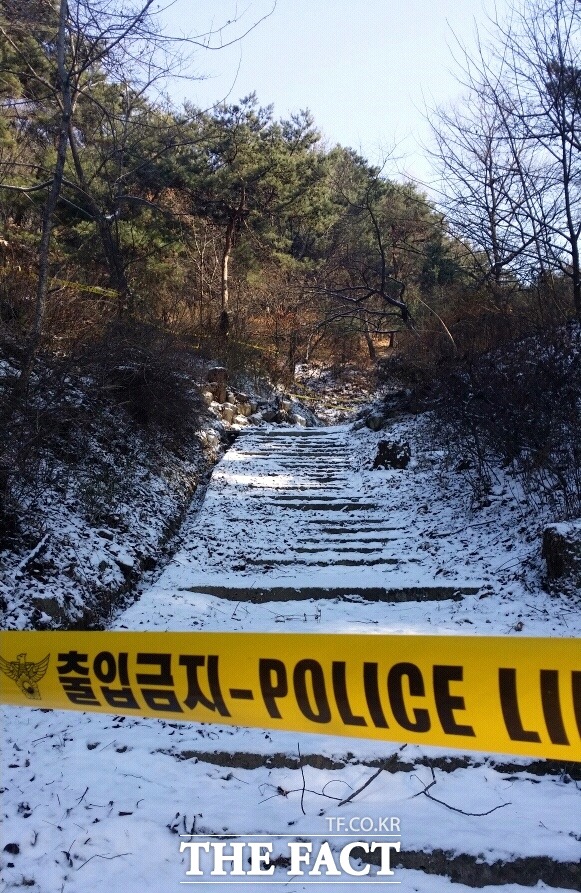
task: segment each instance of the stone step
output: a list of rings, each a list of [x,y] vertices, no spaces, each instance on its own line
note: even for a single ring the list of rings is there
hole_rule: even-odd
[[[374,534],[367,536],[359,530],[354,531],[351,536],[345,537],[346,531],[342,529],[340,535],[333,532],[328,532],[329,542],[327,546],[322,545],[320,536],[316,537],[303,537],[300,542],[311,542],[321,544],[320,548],[332,548],[336,545],[349,544],[349,545],[358,543],[365,544],[375,543],[382,544],[392,543],[399,538],[396,536],[377,536]]]
[[[343,501],[337,502],[331,504],[327,502],[307,502],[303,501],[299,503],[287,503],[285,506],[286,509],[302,511],[334,512],[341,511],[349,512],[362,511],[369,511],[377,508],[377,504],[373,503],[359,503]],[[273,507],[281,507],[279,501],[272,499],[264,500],[264,504]]]
[[[226,751],[195,749],[183,750],[162,750],[158,752],[182,761],[193,759],[226,768],[247,769],[257,769],[266,765],[270,768],[296,770],[303,766],[328,771],[343,771],[347,765],[365,766],[372,770],[381,766],[385,772],[395,775],[401,772],[408,774],[419,766],[440,771],[449,776],[459,770],[486,765],[487,769],[498,774],[516,776],[528,774],[539,778],[548,777],[559,778],[565,773],[572,781],[581,782],[581,763],[556,760],[522,760],[518,762],[511,761],[509,757],[503,758],[484,755],[480,758],[474,754],[466,755],[459,752],[453,755],[448,754],[441,756],[415,755],[413,759],[406,759],[406,752],[395,753],[386,759],[372,758],[355,758],[352,753],[334,758],[316,753],[301,753],[300,759],[296,754],[281,752],[267,754],[249,751]]]
[[[336,496],[332,494],[327,495],[319,490],[314,490],[311,495],[305,495],[305,493],[297,493],[296,495],[291,492],[277,492],[274,496],[269,492],[270,497],[282,502],[306,502],[320,502],[322,497],[325,497],[331,505],[348,500],[351,504],[362,504],[363,498],[357,495],[345,493],[341,496]]]
[[[247,484],[248,490],[255,492],[243,493],[244,497],[253,499],[262,498],[266,496],[279,499],[289,499],[294,498],[298,499],[313,498],[335,498],[335,491],[323,486],[307,485],[303,486],[289,487],[285,485],[278,486],[266,486],[263,484]],[[312,497],[307,494],[313,494]]]
[[[311,443],[303,445],[297,445],[290,443],[262,444],[250,444],[246,447],[241,448],[237,451],[242,454],[246,453],[247,449],[260,452],[262,454],[268,456],[276,455],[289,458],[316,455],[332,456],[337,459],[345,461],[349,458],[346,445],[340,442],[322,442],[320,443]]]
[[[321,527],[320,531],[330,536],[343,536],[351,531],[357,536],[367,533],[384,535],[388,532],[401,530],[401,528],[382,526],[366,527],[363,525],[358,525],[354,531],[352,523],[342,522],[330,527]],[[335,543],[337,540],[333,540]]]
[[[220,583],[178,587],[179,591],[188,591],[216,596],[227,600],[254,603],[297,601],[316,599],[359,598],[363,601],[394,603],[417,601],[437,601],[449,599],[459,601],[466,595],[474,595],[480,592],[479,588],[462,585],[458,586],[409,586],[392,588],[376,586],[365,587],[353,585],[345,587],[326,588],[313,586],[297,587],[277,585],[269,586],[260,585],[255,587],[228,586]]]
[[[286,559],[279,558],[271,559],[260,558],[246,559],[246,563],[250,565],[271,567],[271,568],[291,566],[312,567],[367,567],[381,565],[397,565],[402,563],[402,559],[391,557],[381,557],[369,559],[362,553],[360,559],[350,558],[336,558],[333,560],[314,560],[310,561],[304,558],[299,558],[295,557]]]
[[[303,474],[320,471],[322,468],[326,472],[330,469],[348,469],[349,467],[343,460],[326,457],[321,457],[311,463],[311,467],[302,459],[297,458],[293,461],[295,457],[287,455],[279,457],[268,457],[269,462],[272,459],[276,464],[277,468],[284,470],[290,470],[297,471]]]
[[[257,484],[249,484],[248,489],[255,492],[244,493],[244,498],[257,499],[263,500],[265,497],[275,499],[278,501],[286,501],[312,499],[318,500],[325,499],[333,500],[339,498],[335,496],[335,491],[322,486],[318,487],[311,485],[290,488],[286,486],[274,487],[267,487]]]
[[[325,437],[330,428],[318,427],[311,428],[272,428],[265,430],[256,430],[244,436],[244,439],[258,438],[270,441],[273,440],[289,438],[290,439],[305,439]],[[341,432],[334,432],[340,436]]]
[[[299,554],[315,554],[324,555],[324,553],[343,554],[351,553],[360,554],[373,554],[382,551],[381,545],[366,547],[360,543],[356,543],[352,545],[342,545],[335,547],[332,545],[325,545],[324,543],[317,546],[310,547],[302,546],[296,546],[293,551]],[[385,539],[384,543],[393,542]]]

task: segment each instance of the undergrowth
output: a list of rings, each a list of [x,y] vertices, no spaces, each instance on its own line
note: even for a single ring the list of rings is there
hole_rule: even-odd
[[[492,345],[470,350],[465,343],[462,351],[425,352],[418,343],[415,350],[410,346],[383,366],[383,380],[396,378],[413,389],[416,407],[433,410],[437,432],[466,472],[477,495],[485,494],[499,465],[518,478],[528,499],[537,506],[547,506],[556,517],[575,518],[581,516],[581,328],[577,321],[514,334],[508,331]]]

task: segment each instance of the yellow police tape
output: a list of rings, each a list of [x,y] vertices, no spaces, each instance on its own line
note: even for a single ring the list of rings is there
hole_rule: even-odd
[[[118,298],[120,292],[103,287],[89,285],[78,282],[63,280],[56,278],[51,279],[51,283],[65,287],[73,288],[79,291],[102,295],[107,297]]]
[[[351,736],[399,742],[581,761],[581,650],[578,640],[488,637],[172,632],[8,632],[0,634],[1,702],[12,705],[79,710]]]

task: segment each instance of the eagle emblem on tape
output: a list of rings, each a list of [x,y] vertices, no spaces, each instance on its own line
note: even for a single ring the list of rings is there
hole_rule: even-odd
[[[20,653],[15,661],[7,661],[0,657],[0,670],[15,682],[19,688],[28,699],[40,700],[41,697],[37,683],[43,678],[47,670],[50,656],[50,654],[37,663],[31,662],[26,660],[26,653]]]

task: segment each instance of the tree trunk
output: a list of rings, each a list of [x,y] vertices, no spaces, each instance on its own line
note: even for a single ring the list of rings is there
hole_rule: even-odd
[[[65,66],[65,47],[68,10],[67,0],[60,0],[59,13],[59,24],[57,40],[57,74],[61,105],[61,116],[57,141],[57,155],[53,175],[43,213],[41,235],[38,254],[39,265],[34,318],[23,363],[16,390],[17,398],[22,399],[26,397],[33,365],[41,338],[46,312],[46,304],[48,288],[50,248],[54,219],[54,214],[61,194],[67,150],[69,126],[72,118],[72,94],[70,78]]]
[[[367,320],[362,320],[363,324],[363,332],[364,336],[367,346],[370,359],[372,363],[375,363],[377,359],[377,355],[375,347],[369,328],[369,324]]]
[[[224,249],[222,256],[221,273],[221,308],[222,312],[228,312],[229,304],[229,264],[232,246],[234,225],[232,220],[228,225],[225,242]]]
[[[133,311],[132,295],[127,281],[119,239],[113,234],[113,226],[115,221],[105,215],[89,191],[89,185],[85,176],[80,156],[78,151],[72,122],[69,122],[68,138],[74,166],[80,186],[96,225],[109,271],[109,284],[118,294],[118,318],[124,317],[126,310],[131,315]]]
[[[229,323],[228,319],[229,305],[229,266],[236,230],[243,218],[246,193],[246,187],[242,186],[240,199],[238,207],[230,210],[230,215],[226,229],[224,244],[221,261],[221,301],[220,334],[226,335]]]

